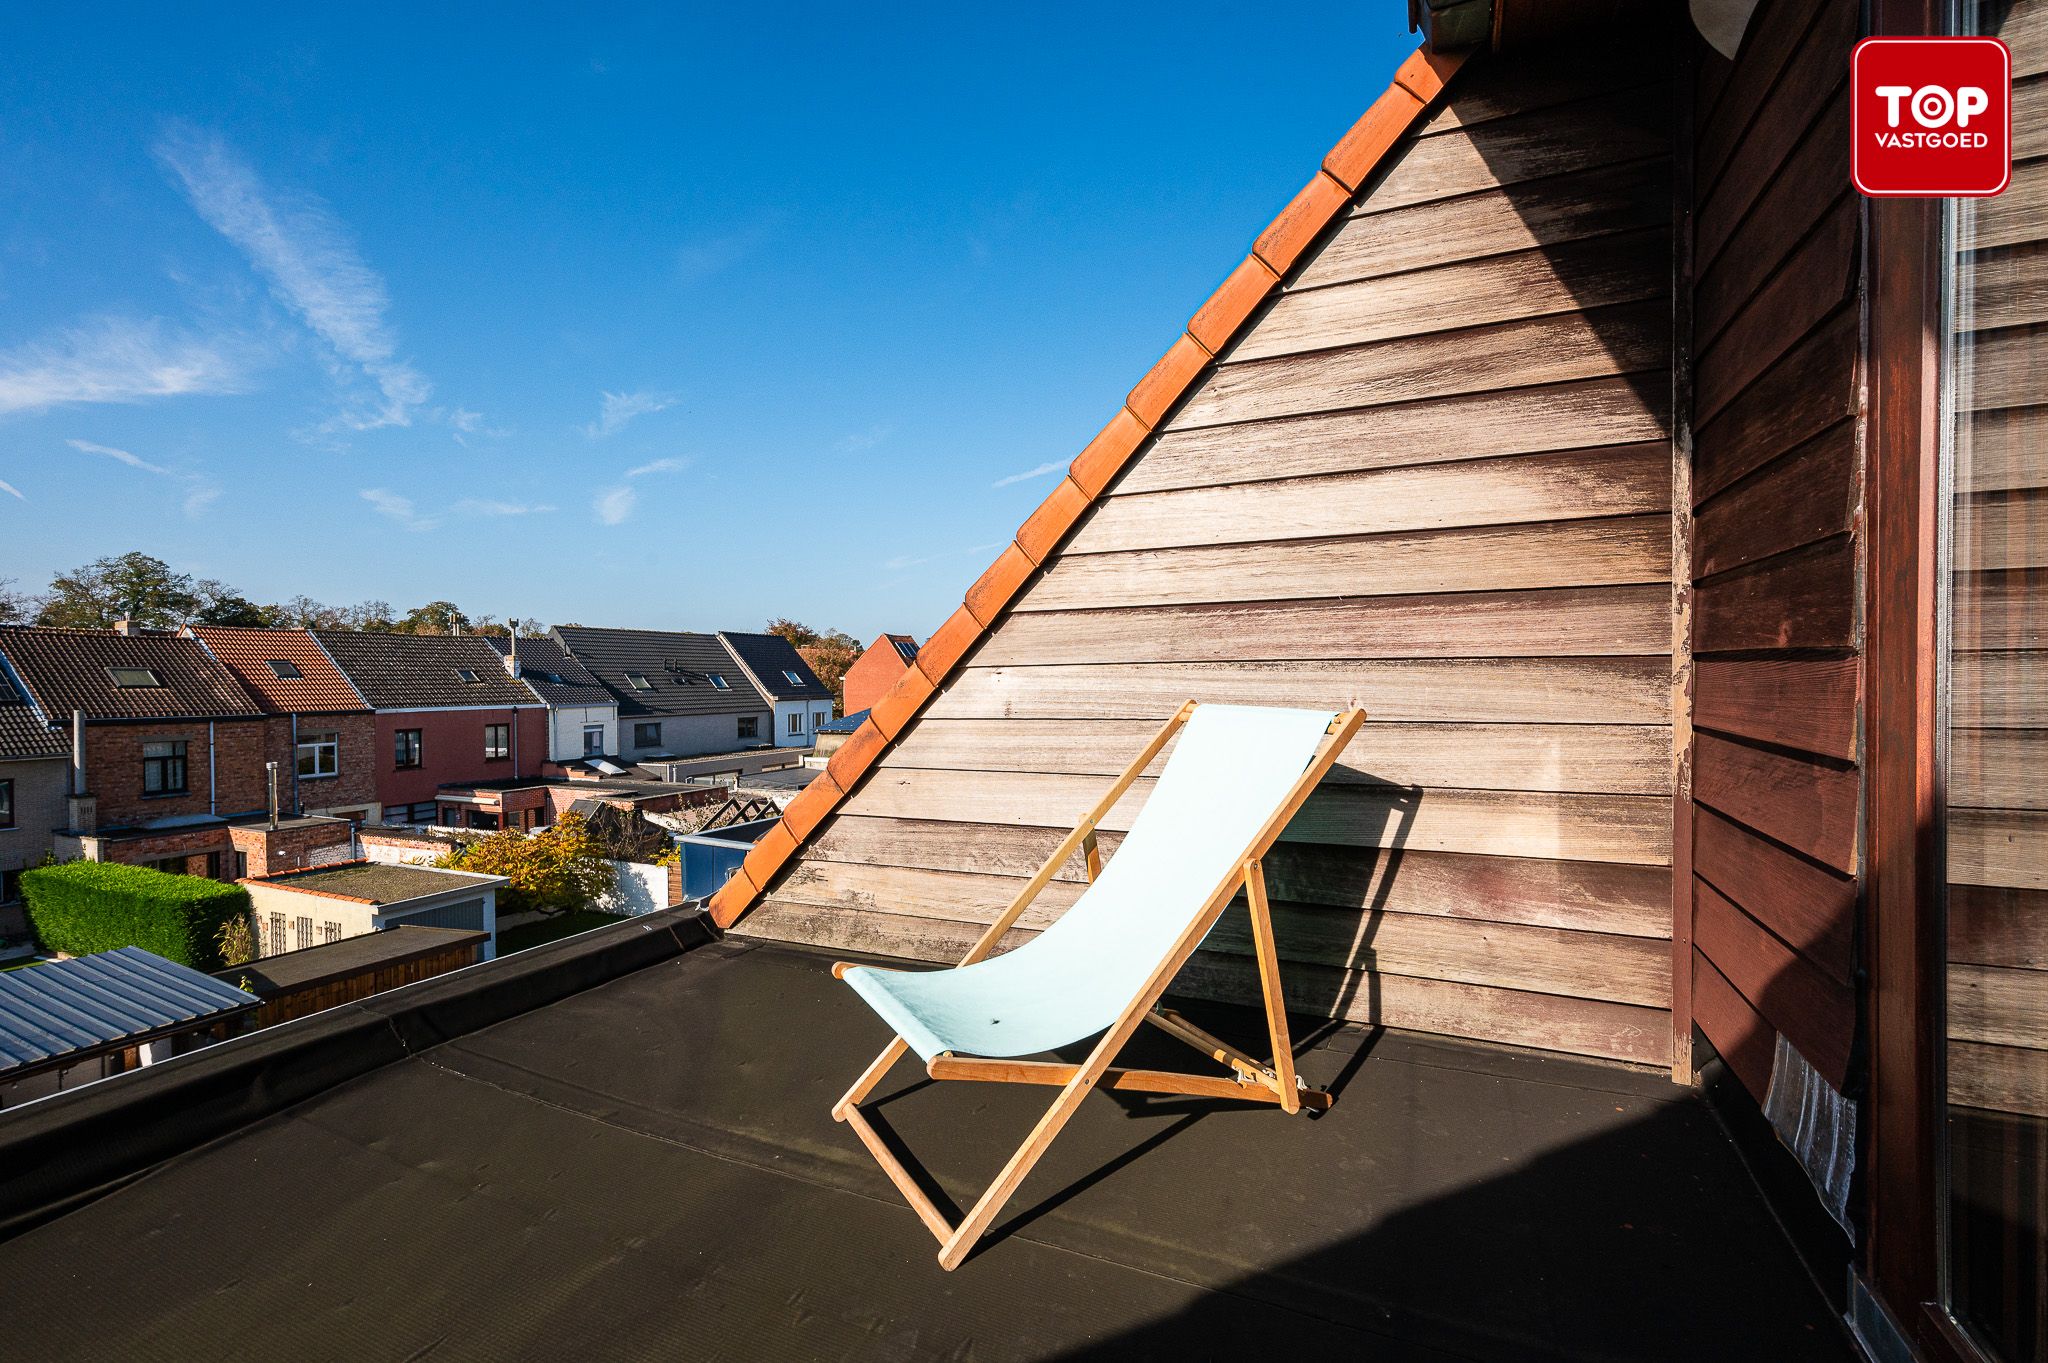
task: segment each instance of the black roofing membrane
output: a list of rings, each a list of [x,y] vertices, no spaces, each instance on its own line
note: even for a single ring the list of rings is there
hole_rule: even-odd
[[[1301,1056],[1308,1079],[1342,1086],[1335,1110],[1318,1120],[1207,1100],[1100,1094],[1086,1103],[974,1255],[951,1275],[938,1269],[936,1243],[829,1109],[888,1036],[822,957],[776,946],[705,946],[380,1069],[202,1148],[0,1247],[0,1280],[8,1283],[7,1353],[22,1357],[275,1359],[1232,1357],[1335,1348],[1334,1358],[1851,1358],[1848,1347],[1700,1097],[1657,1076],[1428,1039],[1337,1030]],[[957,1206],[969,1203],[1053,1097],[1048,1088],[930,1082],[907,1060],[878,1092],[874,1119],[925,1162]],[[1200,1068],[1196,1053],[1148,1034],[1139,1062]],[[1250,1042],[1248,1013],[1189,1009],[1225,1036]]]

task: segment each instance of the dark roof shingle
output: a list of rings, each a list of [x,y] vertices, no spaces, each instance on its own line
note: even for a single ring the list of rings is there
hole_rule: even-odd
[[[484,636],[406,635],[317,630],[311,633],[367,703],[378,709],[433,707],[458,708],[497,708],[540,703],[532,688],[508,675],[503,661]],[[470,682],[462,674],[465,669],[476,679]]]
[[[722,632],[718,636],[735,659],[767,696],[779,701],[830,699],[831,693],[816,676],[792,644],[778,634]]]
[[[715,635],[650,630],[557,626],[552,636],[618,699],[622,716],[650,715],[742,714],[770,709],[770,705]],[[633,677],[644,678],[645,687],[634,684]]]
[[[614,699],[610,692],[554,639],[522,638],[516,642],[522,678],[549,706],[613,705]],[[512,640],[502,636],[485,636],[491,647],[502,656],[510,654]]]
[[[49,720],[64,724],[75,710],[82,710],[89,720],[261,717],[262,710],[237,677],[192,639],[157,633],[123,635],[108,631],[73,630],[28,626],[0,626],[0,649],[38,707]],[[116,668],[146,674],[157,684],[121,685],[115,680]]]
[[[368,706],[329,656],[307,631],[210,626],[197,626],[189,631],[212,655],[234,672],[267,711],[279,714],[366,711]]]

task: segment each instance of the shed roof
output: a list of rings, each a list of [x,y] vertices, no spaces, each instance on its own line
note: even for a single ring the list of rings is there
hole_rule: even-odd
[[[523,682],[509,676],[499,655],[484,636],[406,635],[320,630],[311,633],[365,700],[376,709],[433,708],[496,708],[539,704],[539,697]]]
[[[307,631],[196,625],[188,631],[207,651],[238,676],[264,710],[274,714],[360,712],[370,709],[342,671]]]
[[[777,701],[831,699],[831,692],[817,677],[798,651],[787,639],[774,634],[721,632],[717,636],[762,692]]]
[[[124,948],[0,973],[0,1078],[17,1069],[38,1067],[176,1030],[203,1025],[257,1005],[253,996],[191,968],[136,947]]]
[[[266,957],[218,972],[221,978],[243,982],[261,998],[271,998],[331,980],[403,962],[467,943],[486,941],[489,933],[453,928],[402,925]]]
[[[618,699],[621,716],[662,715],[741,714],[770,709],[770,703],[715,635],[674,631],[557,626],[553,637]]]
[[[614,698],[588,670],[554,638],[522,638],[517,641],[517,654],[521,668],[520,676],[541,699],[552,707],[610,705],[615,703]],[[486,641],[500,656],[510,656],[514,640],[504,636],[487,636]]]
[[[0,626],[0,650],[36,705],[50,720],[66,723],[74,710],[82,710],[89,720],[213,718],[258,718],[263,712],[240,680],[193,639],[160,633],[121,634],[110,631],[60,629],[34,626]]]
[[[871,712],[865,709],[818,725],[817,733],[855,733]]]
[[[250,878],[249,883],[354,900],[380,906],[468,888],[478,889],[504,883],[504,877],[474,874],[421,866],[363,861]]]

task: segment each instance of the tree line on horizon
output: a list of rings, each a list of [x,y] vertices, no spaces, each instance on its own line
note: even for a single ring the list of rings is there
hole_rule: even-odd
[[[449,600],[435,600],[402,612],[381,599],[334,607],[301,594],[276,603],[260,603],[222,581],[178,572],[162,560],[136,550],[55,574],[41,594],[19,591],[11,579],[0,579],[0,624],[32,624],[61,628],[106,629],[125,619],[144,629],[172,630],[185,625],[337,630],[420,635],[473,634],[538,638],[549,628],[536,620],[500,620],[488,614],[471,615]],[[859,641],[839,630],[817,630],[789,618],[776,618],[763,631],[787,639],[837,698],[845,671],[861,653]]]

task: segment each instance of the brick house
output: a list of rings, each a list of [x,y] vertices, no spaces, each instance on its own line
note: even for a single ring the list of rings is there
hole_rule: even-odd
[[[618,703],[611,693],[553,638],[514,639],[508,636],[485,636],[488,643],[500,656],[509,675],[523,680],[548,707],[549,733],[547,756],[554,765],[549,774],[588,772],[590,761],[614,756],[619,752]]]
[[[265,760],[278,762],[280,809],[289,813],[344,816],[358,823],[376,821],[380,811],[376,785],[377,732],[374,712],[317,642],[306,631],[200,626],[183,631],[238,677],[265,715]]]
[[[439,793],[442,785],[500,781],[537,775],[548,756],[548,708],[524,681],[507,675],[503,660],[484,637],[394,635],[321,630],[311,632],[315,641],[374,712],[375,794],[386,822],[434,823],[439,815]]]
[[[40,863],[53,849],[55,833],[66,825],[70,746],[68,734],[45,723],[0,661],[0,940],[21,936],[26,927],[19,914],[19,872]]]
[[[62,825],[50,835],[50,850],[61,859],[111,860],[231,880],[239,869],[230,823],[266,813],[265,716],[238,678],[192,639],[152,632],[71,630],[0,626],[0,652],[7,674],[46,731],[71,736],[74,770]]]
[[[842,714],[850,715],[870,709],[915,661],[918,649],[915,639],[910,635],[885,633],[874,640],[844,674],[841,699]]]

